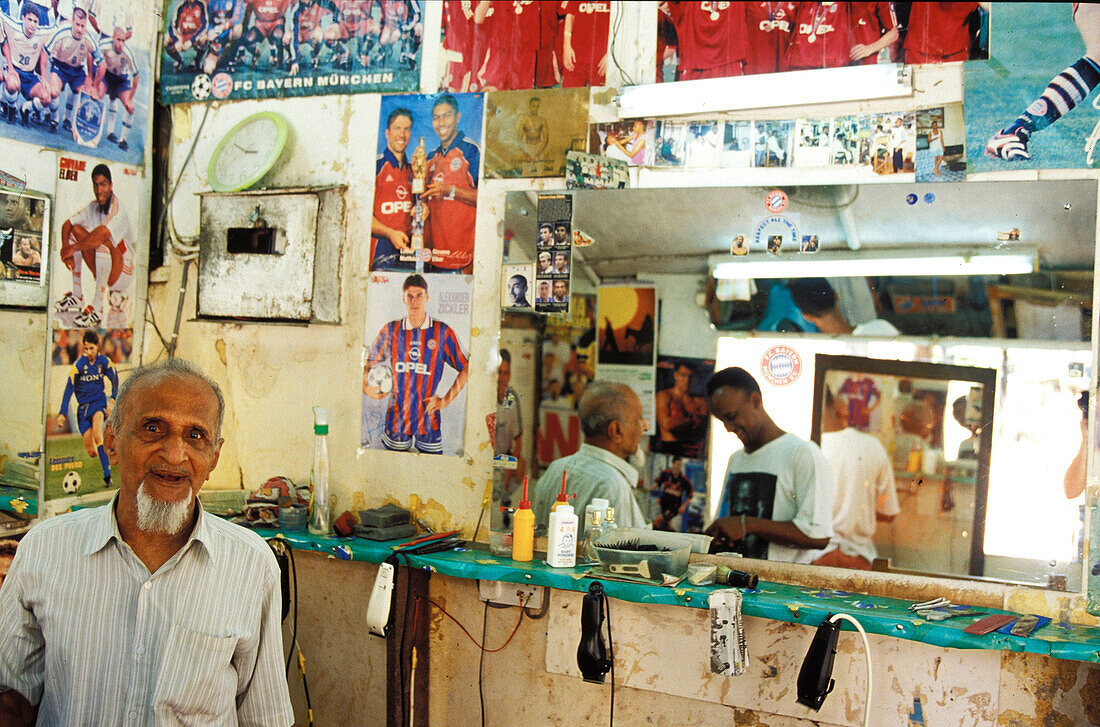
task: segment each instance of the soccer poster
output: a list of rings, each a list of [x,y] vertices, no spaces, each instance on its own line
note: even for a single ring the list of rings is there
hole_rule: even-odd
[[[572,196],[567,194],[547,194],[538,196],[537,215],[538,228],[536,244],[537,258],[535,273],[536,288],[535,311],[541,313],[568,313],[571,297],[572,243]]]
[[[650,451],[698,459],[706,459],[709,413],[706,402],[706,383],[714,372],[714,360],[664,356],[659,356],[656,369],[655,421],[657,434],[650,438]]]
[[[596,370],[600,379],[620,382],[632,388],[641,399],[644,415],[649,426],[645,434],[653,434],[655,430],[655,356],[657,337],[656,323],[657,297],[656,287],[650,283],[602,285],[598,288],[596,318],[597,364]]]
[[[50,213],[50,199],[44,195],[27,192],[0,191],[0,280],[5,284],[0,286],[0,303],[13,304],[19,301],[6,299],[7,283],[43,286],[47,278]]]
[[[466,386],[470,373],[468,360],[473,276],[406,272],[372,273],[368,287],[363,362],[361,448],[462,456],[466,408]]]
[[[659,5],[657,33],[657,81],[664,82],[885,63],[928,64],[988,58],[989,12],[976,2],[927,3],[923,2],[868,3],[818,2],[712,2],[670,2]]]
[[[18,18],[0,13],[0,34],[11,55],[10,77],[17,78],[20,86],[14,94],[5,90],[0,97],[0,135],[33,145],[85,154],[131,165],[143,164],[146,131],[150,124],[153,80],[151,55],[157,30],[153,13],[132,12],[125,0],[94,3],[91,13],[70,3],[32,3],[8,3],[12,12],[18,7]]]
[[[160,78],[162,102],[166,104],[224,100],[415,90],[419,85],[423,28],[421,0],[170,0],[166,0]]]
[[[440,57],[440,88],[454,92],[519,90],[560,86],[564,88],[596,87],[605,85],[609,56],[608,49],[612,3],[608,0],[587,0],[583,2],[551,2],[544,0],[514,0],[510,2],[472,2],[468,0],[447,0],[443,3],[442,46]]]
[[[586,151],[588,132],[589,89],[570,89],[489,93],[486,97],[486,176],[496,178],[523,177],[559,177],[565,174],[566,153],[570,151]]]
[[[649,466],[646,475],[646,488],[649,493],[649,508],[646,514],[655,530],[702,533],[706,510],[706,469],[704,460],[685,458],[677,455],[656,453],[647,458]]]
[[[370,270],[375,271],[446,272],[472,274],[477,201],[480,175],[483,95],[445,93],[436,95],[385,95],[381,100],[374,199],[371,226]]]
[[[997,3],[991,27],[992,59],[987,63],[966,64],[964,79],[966,146],[973,151],[968,166],[973,173],[1011,169],[1084,168],[1095,166],[1100,157],[1095,148],[1100,137],[1100,111],[1092,94],[1100,80],[1100,6],[1088,3]]]
[[[623,189],[629,187],[629,165],[622,161],[603,156],[581,152],[569,151],[566,156],[566,189]]]

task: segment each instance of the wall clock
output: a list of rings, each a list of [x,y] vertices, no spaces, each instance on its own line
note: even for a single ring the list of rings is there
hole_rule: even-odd
[[[208,181],[215,192],[234,192],[247,189],[259,182],[276,164],[284,152],[289,136],[289,125],[286,119],[277,113],[266,111],[249,116],[237,124],[220,140],[211,156],[208,167]]]

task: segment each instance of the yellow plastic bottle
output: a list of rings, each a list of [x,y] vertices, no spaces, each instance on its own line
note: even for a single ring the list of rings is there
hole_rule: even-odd
[[[528,497],[528,476],[524,477],[523,497],[514,513],[513,520],[513,534],[512,557],[513,561],[531,561],[533,557],[534,525],[534,515]]]

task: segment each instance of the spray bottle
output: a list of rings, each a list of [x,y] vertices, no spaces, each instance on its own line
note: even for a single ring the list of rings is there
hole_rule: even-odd
[[[315,418],[314,427],[315,439],[313,465],[310,474],[310,484],[312,496],[309,532],[315,535],[327,535],[331,533],[331,518],[329,508],[329,465],[327,444],[328,424],[328,414],[325,409],[315,406],[313,409]]]
[[[529,476],[524,476],[523,497],[514,513],[513,520],[513,534],[512,561],[531,561],[533,557],[534,525],[534,515],[528,497],[528,486]]]

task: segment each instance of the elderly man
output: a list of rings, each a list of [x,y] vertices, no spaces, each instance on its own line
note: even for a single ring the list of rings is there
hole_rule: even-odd
[[[138,368],[121,387],[103,437],[112,463],[117,465],[121,489],[109,505],[58,516],[39,524],[23,540],[0,593],[0,724],[111,724],[291,725],[294,718],[282,664],[279,571],[270,549],[256,534],[204,513],[195,496],[219,460],[224,403],[217,385],[187,363],[174,358],[161,365]]]
[[[627,461],[638,449],[641,438],[647,428],[640,397],[625,384],[603,381],[592,381],[585,389],[578,406],[578,414],[585,441],[576,453],[553,462],[537,482],[532,499],[537,524],[546,525],[554,502],[560,490],[563,471],[567,474],[566,492],[577,495],[570,503],[582,517],[586,507],[594,498],[605,498],[615,510],[617,523],[624,527],[645,527],[647,523],[633,494],[638,478],[638,471]],[[584,525],[582,521],[578,537],[583,536]]]
[[[730,455],[719,504],[718,517],[706,531],[717,539],[711,549],[734,550],[747,557],[810,564],[828,545],[833,533],[832,480],[827,462],[817,446],[781,429],[763,409],[760,386],[745,369],[731,367],[718,372],[708,381],[706,389],[710,413],[741,441],[745,448]]]

